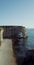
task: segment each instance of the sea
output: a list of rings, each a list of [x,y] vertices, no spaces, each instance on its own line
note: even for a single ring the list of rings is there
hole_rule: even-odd
[[[28,37],[26,43],[26,47],[29,49],[34,49],[34,29],[30,28],[32,29],[28,29],[26,30],[27,32]]]

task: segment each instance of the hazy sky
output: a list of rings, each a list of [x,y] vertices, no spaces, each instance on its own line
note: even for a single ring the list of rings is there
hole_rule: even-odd
[[[30,27],[34,28],[34,0],[0,0],[0,25],[20,25],[25,26],[29,28]]]

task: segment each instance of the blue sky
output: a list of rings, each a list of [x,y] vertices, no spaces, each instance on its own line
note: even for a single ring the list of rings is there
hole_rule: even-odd
[[[28,28],[34,28],[34,0],[0,0],[0,25],[20,25],[24,26]]]

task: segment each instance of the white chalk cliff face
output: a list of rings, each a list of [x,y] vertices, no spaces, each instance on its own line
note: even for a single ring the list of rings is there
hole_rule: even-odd
[[[16,61],[15,63],[16,60],[13,55],[14,55],[12,45],[12,40],[10,39],[3,39],[3,31],[2,29],[1,36],[1,40],[0,53],[0,65],[16,65]]]
[[[1,29],[1,43],[3,40],[3,33],[4,29]]]

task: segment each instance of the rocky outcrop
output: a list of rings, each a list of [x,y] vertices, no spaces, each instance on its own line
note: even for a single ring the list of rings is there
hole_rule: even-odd
[[[25,38],[27,37],[27,34],[24,32],[26,31],[25,27],[19,26],[6,26],[5,28],[4,26],[3,38],[15,38],[18,34],[21,35],[22,33],[22,37]]]

